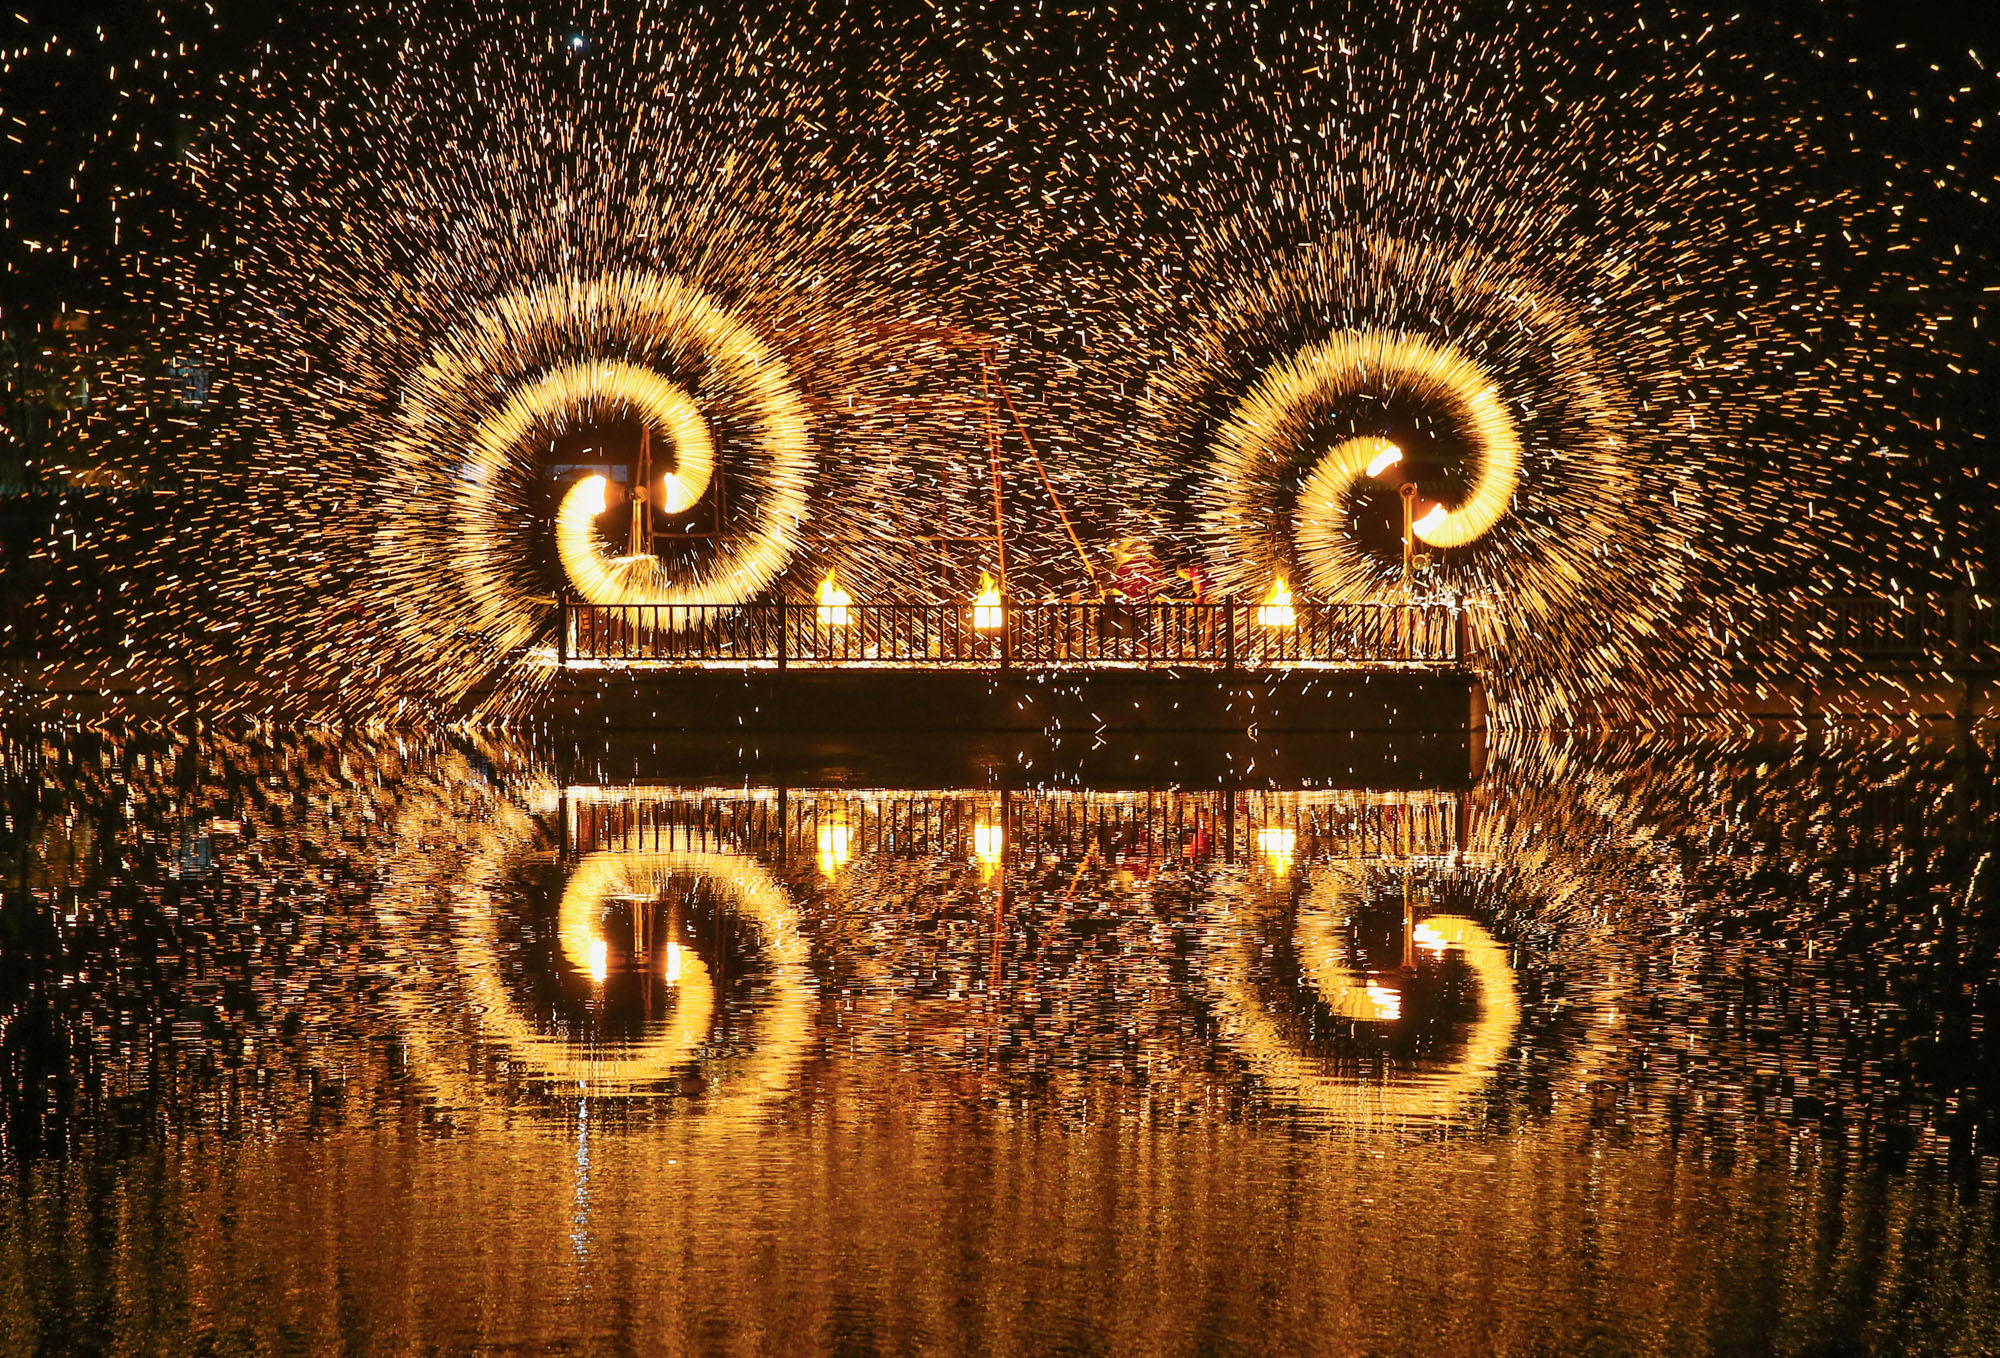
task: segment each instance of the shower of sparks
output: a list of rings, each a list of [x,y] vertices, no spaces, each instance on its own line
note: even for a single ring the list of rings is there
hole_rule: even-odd
[[[852,600],[966,599],[996,569],[995,486],[1010,597],[1088,593],[1087,557],[1132,534],[1246,602],[1286,580],[1301,599],[1452,600],[1472,610],[1504,718],[1522,725],[1698,705],[1728,685],[1839,681],[1847,666],[1826,599],[1993,589],[1982,536],[1997,493],[1972,431],[1945,425],[1986,305],[1968,284],[1988,206],[1993,73],[1939,71],[1926,107],[1823,106],[1839,49],[1733,22],[1372,4],[1203,25],[951,10],[900,26],[821,9],[747,19],[630,0],[525,16],[497,5],[379,2],[270,31],[183,99],[167,190],[113,189],[110,255],[7,226],[10,272],[66,250],[69,272],[120,278],[126,303],[150,307],[174,352],[99,369],[53,471],[78,488],[170,487],[172,510],[156,523],[116,496],[66,506],[38,555],[49,587],[19,626],[76,662],[193,667],[242,678],[241,699],[368,715],[526,712],[552,672],[555,598],[727,605],[813,597],[834,571]],[[548,478],[558,441],[644,419],[665,508],[728,506],[634,559],[610,484]],[[192,39],[163,14],[154,48],[111,82],[169,103]],[[81,202],[140,115],[117,112],[69,183]],[[89,56],[23,28],[0,57],[8,66]],[[1928,118],[1922,164],[1877,155],[1902,119]],[[115,581],[90,618],[48,602],[79,581]],[[1404,486],[1410,484],[1414,573],[1404,574]],[[180,399],[195,357],[213,394]]]

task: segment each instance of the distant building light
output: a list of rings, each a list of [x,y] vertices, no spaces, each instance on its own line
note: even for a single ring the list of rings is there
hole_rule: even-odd
[[[195,409],[205,406],[209,398],[212,374],[210,365],[185,359],[174,359],[168,368],[174,389],[174,405],[181,409]]]

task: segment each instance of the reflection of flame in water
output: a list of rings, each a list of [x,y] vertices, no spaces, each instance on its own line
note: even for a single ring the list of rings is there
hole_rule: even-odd
[[[1296,831],[1288,826],[1266,826],[1257,830],[1257,841],[1259,849],[1264,855],[1273,873],[1281,875],[1289,870],[1296,851]]]
[[[1000,825],[981,821],[974,826],[974,848],[975,856],[981,864],[990,867],[999,863],[1004,853],[1004,830]]]
[[[818,866],[823,874],[830,876],[849,860],[851,854],[852,828],[843,821],[834,821],[819,827],[817,834],[817,846]]]
[[[1478,1016],[1463,1050],[1448,1068],[1391,1081],[1373,1082],[1328,1074],[1323,1060],[1299,1051],[1258,994],[1256,950],[1242,918],[1225,903],[1210,952],[1210,972],[1223,1039],[1247,1058],[1269,1089],[1287,1101],[1340,1122],[1371,1126],[1402,1119],[1445,1119],[1454,1115],[1489,1082],[1509,1051],[1520,1017],[1516,978],[1503,947],[1477,922],[1460,916],[1436,915],[1424,920],[1418,941],[1429,950],[1460,949],[1476,983]],[[1352,879],[1344,872],[1321,872],[1308,902],[1300,909],[1296,938],[1303,969],[1325,1006],[1339,1016],[1367,1022],[1391,1022],[1401,1017],[1402,997],[1394,988],[1358,979],[1345,964],[1335,921],[1346,916],[1337,897]]]

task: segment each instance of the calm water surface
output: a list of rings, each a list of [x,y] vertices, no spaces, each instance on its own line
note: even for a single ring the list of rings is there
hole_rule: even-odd
[[[704,785],[637,782],[511,745],[235,732],[136,736],[36,730],[6,740],[0,952],[0,1352],[1787,1352],[1990,1353],[2000,1349],[2000,1227],[1996,1227],[1996,800],[1990,740],[1882,735],[1718,743],[1523,741],[1496,749],[1479,779],[1433,787],[938,785],[830,770]]]

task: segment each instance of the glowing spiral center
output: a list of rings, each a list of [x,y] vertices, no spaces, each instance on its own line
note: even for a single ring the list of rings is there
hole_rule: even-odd
[[[1282,462],[1313,419],[1363,394],[1389,394],[1443,410],[1468,436],[1470,487],[1460,504],[1432,508],[1413,527],[1417,537],[1434,548],[1469,545],[1491,530],[1508,511],[1520,480],[1522,449],[1517,429],[1486,372],[1452,345],[1374,329],[1342,333],[1301,350],[1267,370],[1236,407],[1219,432],[1214,455],[1225,500],[1211,519],[1221,531],[1259,517],[1242,489]],[[1358,436],[1343,441],[1320,456],[1307,476],[1294,512],[1294,544],[1305,579],[1316,591],[1337,597],[1355,593],[1361,572],[1346,506],[1347,494],[1382,464],[1394,446],[1378,436]]]

